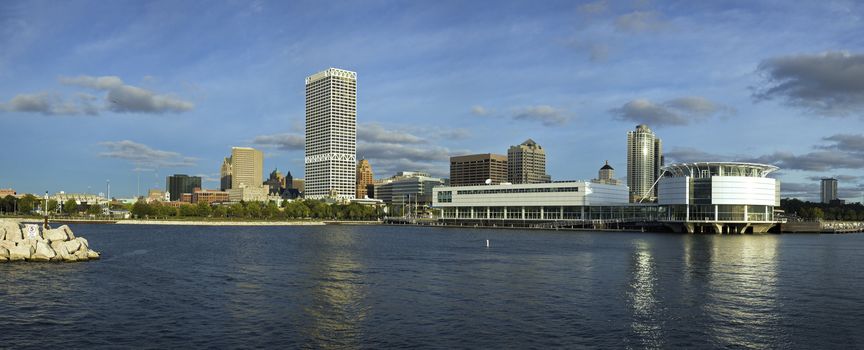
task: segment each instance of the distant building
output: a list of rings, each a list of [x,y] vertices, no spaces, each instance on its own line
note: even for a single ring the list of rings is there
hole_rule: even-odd
[[[830,204],[833,201],[838,199],[838,180],[833,178],[822,178],[821,181],[821,202]]]
[[[532,139],[529,139],[519,145],[512,146],[508,149],[507,160],[507,174],[508,182],[515,184],[530,183],[544,183],[551,182],[550,176],[546,174],[546,159],[545,150]]]
[[[609,164],[607,160],[604,166],[599,169],[598,174],[598,178],[592,180],[592,182],[606,184],[619,185],[620,181],[615,178],[615,174],[614,169]]]
[[[427,210],[432,205],[432,191],[434,187],[444,185],[445,181],[439,178],[430,177],[428,173],[420,172],[401,172],[392,177],[378,181],[374,186],[374,192],[375,198],[383,201],[384,203],[398,207],[396,214],[404,213],[408,214],[411,207],[416,212],[421,212]]]
[[[203,191],[199,189],[192,193],[192,203],[205,203],[210,204],[217,203],[221,203],[230,201],[229,193],[224,191],[208,190],[204,189]]]
[[[281,172],[280,173],[277,168],[269,174],[269,178],[263,183],[269,186],[269,195],[281,195],[284,190],[286,189],[285,184],[285,176],[283,176]]]
[[[179,202],[188,203],[193,203],[193,194],[191,193],[182,193],[180,197]],[[198,190],[197,187],[196,190]]]
[[[72,193],[66,193],[62,191],[48,197],[50,200],[54,200],[59,203],[63,203],[71,199],[76,201],[77,204],[82,205],[98,205],[103,203],[107,203],[107,199],[101,196],[94,194]]]
[[[356,184],[357,188],[356,193],[356,197],[360,199],[370,197],[367,190],[367,186],[373,184],[374,180],[374,174],[371,165],[368,160],[363,159],[358,162],[357,166],[356,175]]]
[[[480,154],[456,156],[450,158],[450,181],[452,186],[461,186],[482,185],[486,184],[486,180],[490,179],[492,184],[497,184],[507,182],[507,173],[508,165],[507,156],[488,153],[486,154]]]
[[[170,195],[170,201],[178,201],[184,193],[191,194],[195,188],[201,188],[201,177],[197,176],[190,176],[183,174],[175,174],[166,178],[166,190]]]
[[[13,189],[9,188],[11,189],[0,189],[0,198],[8,196],[17,196],[17,192]]]
[[[229,200],[232,202],[238,202],[242,201],[247,202],[265,202],[269,200],[269,191],[267,186],[260,186],[256,187],[246,187],[232,188],[227,191],[229,195]]]
[[[225,191],[231,188],[232,180],[232,165],[231,161],[232,159],[229,155],[229,157],[224,158],[222,165],[220,169],[220,190]]]
[[[293,179],[291,183],[293,184],[290,186],[294,189],[297,189],[300,193],[304,193],[305,191],[305,180],[301,178],[297,179]]]
[[[231,188],[250,187],[254,187],[261,186],[261,182],[263,178],[263,152],[254,148],[242,147],[232,147],[232,154],[230,158],[231,168]]]
[[[333,68],[313,74],[305,79],[306,95],[305,156],[304,160],[306,183],[305,195],[307,198],[320,199],[333,196],[343,199],[354,199],[356,195],[356,142],[357,76],[355,72]]]
[[[149,189],[148,192],[147,198],[144,200],[148,203],[157,202],[165,202],[170,201],[170,197],[166,197],[166,192],[158,189]]]
[[[635,131],[629,131],[627,134],[627,183],[630,189],[630,202],[650,201],[649,202],[656,200],[657,196],[657,188],[654,186],[661,173],[661,168],[663,164],[662,151],[662,142],[646,125],[642,124],[637,126]]]

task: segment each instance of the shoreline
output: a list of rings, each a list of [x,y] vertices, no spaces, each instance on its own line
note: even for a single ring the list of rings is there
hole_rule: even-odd
[[[163,225],[186,226],[309,226],[326,225],[326,223],[322,221],[181,221],[159,220],[119,220],[113,224],[122,225]]]

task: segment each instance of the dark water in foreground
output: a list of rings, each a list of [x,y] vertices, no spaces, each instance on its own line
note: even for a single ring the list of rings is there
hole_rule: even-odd
[[[0,264],[0,347],[27,348],[178,348],[185,347],[374,348],[415,347],[432,348],[720,348],[863,348],[864,336],[864,235],[704,236],[637,233],[589,233],[362,226],[295,227],[202,227],[79,225],[72,228],[104,254],[101,261],[73,264]]]

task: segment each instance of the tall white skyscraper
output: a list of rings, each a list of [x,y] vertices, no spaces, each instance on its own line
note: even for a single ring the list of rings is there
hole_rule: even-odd
[[[629,131],[627,135],[627,180],[630,191],[630,198],[631,202],[638,202],[644,199],[646,202],[656,200],[657,189],[654,185],[659,177],[663,163],[662,154],[662,142],[645,124],[637,126],[635,131]]]
[[[356,72],[333,68],[330,68],[306,77],[305,171],[305,198],[319,199],[331,196],[346,199],[354,199],[356,188],[356,113],[357,107]]]

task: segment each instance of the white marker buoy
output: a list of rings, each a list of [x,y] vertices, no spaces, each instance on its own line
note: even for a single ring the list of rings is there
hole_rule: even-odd
[[[486,247],[490,247],[490,242],[487,238],[486,243]]]

